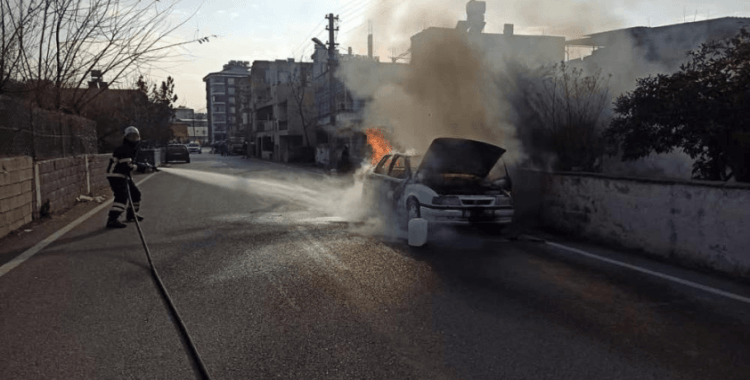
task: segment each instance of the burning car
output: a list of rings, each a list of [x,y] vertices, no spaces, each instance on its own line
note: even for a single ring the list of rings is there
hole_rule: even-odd
[[[501,226],[511,223],[514,213],[510,177],[505,170],[505,166],[500,160],[505,150],[495,145],[473,140],[454,138],[436,138],[423,156],[412,154],[391,153],[384,155],[374,167],[364,175],[364,196],[371,201],[392,206],[397,216],[407,223],[412,219],[421,218],[431,223],[458,224],[493,223]]]

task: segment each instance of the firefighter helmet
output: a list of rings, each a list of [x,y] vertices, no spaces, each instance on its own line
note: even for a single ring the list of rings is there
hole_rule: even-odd
[[[140,134],[137,128],[133,126],[129,126],[124,130],[125,138],[130,141],[135,142],[140,140]]]

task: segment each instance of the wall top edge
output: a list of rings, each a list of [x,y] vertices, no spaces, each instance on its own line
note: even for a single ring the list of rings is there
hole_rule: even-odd
[[[581,172],[556,172],[530,168],[518,168],[518,170],[554,175],[573,177],[581,177],[601,179],[617,180],[641,183],[647,183],[669,185],[675,185],[694,186],[718,188],[729,189],[733,189],[750,190],[750,183],[727,182],[719,181],[690,180],[678,179],[667,179],[647,177],[623,176],[599,173]]]

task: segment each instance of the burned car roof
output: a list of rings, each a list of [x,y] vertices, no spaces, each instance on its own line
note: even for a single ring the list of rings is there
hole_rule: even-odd
[[[456,138],[435,138],[424,155],[417,172],[429,175],[450,174],[469,174],[485,178],[506,150],[491,144],[475,140]]]

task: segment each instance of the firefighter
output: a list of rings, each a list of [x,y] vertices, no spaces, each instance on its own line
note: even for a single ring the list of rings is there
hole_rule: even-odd
[[[137,216],[139,222],[145,218],[137,214],[140,205],[141,197],[141,192],[133,182],[130,175],[132,171],[136,170],[141,166],[145,165],[135,163],[136,155],[140,140],[140,135],[138,130],[135,126],[130,126],[125,129],[124,135],[123,144],[115,149],[109,163],[107,170],[107,177],[111,188],[114,193],[114,201],[109,212],[108,220],[106,224],[106,228],[123,228],[127,226],[118,219],[122,212],[127,209],[126,222],[133,222]],[[128,204],[128,186],[132,200],[132,208]],[[135,207],[135,213],[132,211]]]

